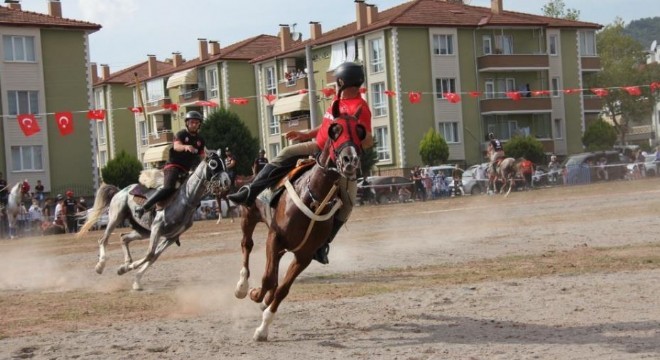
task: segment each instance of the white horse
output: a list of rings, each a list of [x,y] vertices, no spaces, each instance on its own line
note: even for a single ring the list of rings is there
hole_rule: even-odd
[[[489,180],[488,191],[492,190],[495,194],[497,191],[497,183],[501,181],[502,185],[499,191],[500,194],[504,193],[506,187],[507,189],[505,197],[509,195],[510,192],[515,185],[515,177],[518,171],[516,160],[513,158],[504,158],[499,164],[495,173],[491,165],[488,170]]]
[[[7,213],[9,229],[9,234],[11,239],[17,238],[17,219],[20,211],[23,194],[23,182],[17,182],[12,188],[9,194],[8,198],[7,209],[6,208]]]
[[[106,253],[106,245],[113,230],[126,219],[130,221],[133,232],[120,234],[125,263],[116,270],[119,276],[131,270],[139,269],[136,273],[133,285],[134,290],[142,290],[140,281],[143,274],[157,259],[165,249],[174,243],[179,244],[179,236],[192,226],[194,213],[204,195],[208,193],[208,189],[215,188],[226,190],[230,185],[230,180],[222,160],[216,152],[208,151],[206,159],[200,163],[194,171],[177,190],[166,203],[162,211],[157,211],[153,219],[150,213],[146,213],[142,218],[138,218],[135,213],[135,209],[138,205],[131,191],[140,185],[132,184],[121,190],[112,185],[103,184],[97,192],[94,206],[85,223],[80,230],[77,237],[90,230],[104,212],[108,209],[108,224],[103,234],[99,239],[99,259],[95,268],[98,275],[103,272],[107,260]],[[147,237],[151,238],[146,255],[141,260],[133,261],[129,249],[129,243],[134,240],[139,240]]]

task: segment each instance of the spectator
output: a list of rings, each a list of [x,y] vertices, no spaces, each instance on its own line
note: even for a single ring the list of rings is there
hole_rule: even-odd
[[[432,189],[433,183],[432,179],[428,173],[429,172],[426,169],[422,170],[422,181],[425,191],[425,197],[430,199],[430,195],[432,194]]]
[[[43,221],[43,216],[42,209],[37,198],[32,200],[32,204],[28,210],[31,227],[32,230],[38,229]]]
[[[41,181],[42,180],[37,180],[37,184],[35,186],[35,193],[34,195],[38,202],[39,206],[43,206],[45,200],[44,191],[44,187]]]
[[[520,157],[520,172],[523,177],[525,184],[525,188],[529,189],[532,183],[532,176],[534,171],[534,167],[532,162],[524,157]]]
[[[261,149],[258,156],[254,161],[252,167],[253,175],[255,176],[264,168],[267,163],[268,165],[268,160],[265,156],[265,150]]]
[[[425,191],[425,189],[422,180],[422,174],[420,169],[419,166],[415,166],[413,170],[411,172],[411,180],[412,180],[414,184],[415,194],[415,199],[425,201],[426,196]]]
[[[551,183],[556,183],[558,180],[560,165],[557,159],[557,155],[552,155],[548,164],[548,181]]]
[[[231,181],[231,187],[234,187],[235,183],[236,173],[236,168],[237,162],[235,158],[229,148],[227,147],[225,150],[225,165],[227,170],[227,174],[229,177]]]
[[[9,191],[7,182],[4,178],[4,176],[2,172],[0,172],[0,204],[4,206],[3,207],[7,205]]]
[[[640,177],[645,177],[646,175],[645,162],[645,156],[646,154],[640,149],[637,150],[636,159],[636,165],[638,169]]]
[[[398,195],[399,201],[400,203],[404,203],[410,201],[412,194],[409,189],[405,186],[401,186],[400,188],[399,186]]]
[[[608,179],[608,173],[606,168],[607,166],[607,162],[605,157],[601,157],[597,163],[597,172],[596,170],[597,179],[607,181]]]
[[[66,219],[66,229],[68,233],[77,233],[77,227],[76,214],[78,207],[77,201],[74,198],[74,192],[71,190],[67,190],[65,194],[66,194],[66,198],[64,200],[63,204],[64,208],[64,212]]]

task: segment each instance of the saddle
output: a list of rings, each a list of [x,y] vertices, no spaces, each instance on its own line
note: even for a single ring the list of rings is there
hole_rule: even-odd
[[[283,177],[272,187],[270,188],[271,192],[270,200],[269,198],[268,202],[271,207],[275,207],[277,204],[279,198],[285,190],[285,186],[284,184],[288,181],[292,183],[302,176],[305,172],[313,167],[316,162],[314,159],[302,159],[297,162],[296,166],[292,169]]]

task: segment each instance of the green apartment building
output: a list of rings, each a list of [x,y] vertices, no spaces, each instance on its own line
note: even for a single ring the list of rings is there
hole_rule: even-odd
[[[0,35],[4,44],[0,49],[0,109],[2,116],[0,128],[0,168],[11,185],[28,178],[32,186],[41,179],[47,193],[62,193],[67,189],[73,189],[77,195],[92,195],[98,180],[98,174],[95,159],[96,148],[91,136],[93,129],[85,114],[91,106],[91,79],[89,71],[89,35],[100,29],[100,25],[62,18],[61,2],[54,0],[49,0],[49,15],[22,11],[19,3],[6,1],[7,7],[0,6]],[[73,115],[74,132],[65,136],[60,135],[54,112],[70,111]],[[33,114],[41,131],[31,136],[25,136],[18,124],[16,117],[21,114]]]
[[[472,164],[485,161],[485,137],[490,132],[505,141],[515,135],[531,135],[540,140],[548,154],[565,155],[582,151],[581,137],[587,124],[596,118],[602,106],[599,99],[577,89],[589,88],[590,76],[601,70],[595,43],[595,33],[601,26],[597,24],[552,18],[505,10],[505,0],[493,0],[490,8],[464,5],[461,0],[413,0],[383,11],[360,0],[355,0],[356,21],[323,34],[320,23],[310,22],[310,39],[303,41],[285,25],[280,27],[280,46],[278,50],[253,59],[257,74],[261,137],[271,157],[287,144],[283,134],[291,130],[306,129],[320,123],[322,115],[332,100],[332,95],[325,96],[322,89],[336,88],[332,70],[343,61],[356,61],[364,64],[366,76],[363,95],[371,106],[373,133],[377,142],[378,168],[381,173],[406,174],[405,169],[422,164],[418,149],[421,139],[429,129],[436,129],[448,143],[450,151],[449,162]],[[409,100],[409,92],[421,93],[421,102],[412,104]],[[449,102],[447,93],[456,93],[462,98],[456,103]],[[265,95],[275,96],[275,101],[264,100]]]

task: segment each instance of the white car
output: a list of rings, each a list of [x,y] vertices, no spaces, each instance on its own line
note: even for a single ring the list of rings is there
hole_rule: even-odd
[[[108,225],[109,219],[108,215],[108,211],[106,210],[101,216],[97,222],[92,228],[96,230],[104,228]],[[82,227],[89,215],[92,211],[92,209],[88,209],[84,212],[78,213],[77,216],[78,227]]]

